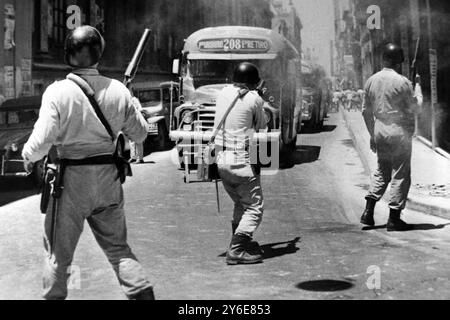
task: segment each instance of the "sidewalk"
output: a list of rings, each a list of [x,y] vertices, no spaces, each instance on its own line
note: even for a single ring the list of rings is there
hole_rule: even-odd
[[[433,151],[417,139],[413,139],[413,144],[412,167],[412,185],[408,200],[407,208],[448,219],[450,219],[450,160]],[[359,154],[366,169],[372,174],[376,168],[377,164],[377,160],[376,156],[370,149],[370,136],[366,128],[361,112],[358,112],[341,110],[346,123]]]

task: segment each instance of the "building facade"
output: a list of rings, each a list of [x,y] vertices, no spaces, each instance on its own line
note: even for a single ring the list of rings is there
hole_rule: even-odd
[[[292,43],[299,53],[303,52],[302,51],[302,41],[301,32],[303,27],[299,16],[291,0],[288,4],[280,0],[273,0],[271,6],[272,16],[271,29],[281,34]]]
[[[50,83],[65,76],[69,70],[63,60],[64,42],[70,23],[90,24],[97,27],[103,34],[107,44],[100,69],[103,74],[121,80],[126,67],[145,28],[152,30],[148,47],[142,59],[136,81],[141,82],[158,82],[172,79],[171,68],[172,61],[182,49],[185,40],[192,32],[205,27],[224,25],[241,25],[271,28],[272,13],[269,0],[155,0],[149,1],[133,0],[0,0],[0,23],[4,25],[5,32],[0,33],[0,41],[3,45],[0,55],[0,100],[24,96],[40,95]]]

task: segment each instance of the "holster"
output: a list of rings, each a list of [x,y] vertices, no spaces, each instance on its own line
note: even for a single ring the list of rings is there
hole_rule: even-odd
[[[125,183],[126,177],[130,177],[132,176],[132,172],[131,167],[128,161],[124,158],[120,156],[116,155],[115,154],[114,161],[115,159],[115,164],[118,171],[118,177],[116,178],[120,179],[121,184]]]
[[[133,176],[131,166],[128,161],[123,155],[123,151],[120,143],[117,143],[115,152],[113,155],[114,160],[116,167],[118,171],[118,175],[117,179],[119,179],[122,185],[126,180],[126,177],[130,177]]]
[[[53,187],[57,173],[57,167],[53,164],[48,164],[46,161],[45,166],[45,171],[44,182],[43,182],[41,198],[40,205],[40,209],[42,214],[46,214],[50,200],[50,198],[52,193]]]
[[[63,172],[58,172],[58,170],[63,170],[60,164],[59,166],[53,163],[47,163],[47,160],[45,163],[45,170],[44,183],[42,187],[41,202],[40,206],[42,215],[47,213],[47,211],[49,202],[51,197],[56,198],[61,198],[62,186],[57,184],[57,180],[58,175],[60,175],[59,179],[62,184],[62,178]]]

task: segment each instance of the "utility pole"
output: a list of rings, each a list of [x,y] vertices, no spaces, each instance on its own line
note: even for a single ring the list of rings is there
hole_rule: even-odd
[[[437,57],[436,50],[433,49],[432,33],[431,26],[432,26],[431,21],[431,15],[430,0],[426,0],[427,18],[428,40],[429,53],[430,63],[430,72],[431,104],[431,134],[432,136],[431,140],[433,148],[434,149],[439,146],[437,145],[436,126],[436,121],[435,117],[436,111],[435,109],[438,102],[437,95],[436,80],[437,82]]]

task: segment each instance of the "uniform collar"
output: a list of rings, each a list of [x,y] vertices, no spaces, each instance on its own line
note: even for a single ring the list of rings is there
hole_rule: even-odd
[[[81,75],[92,76],[99,75],[99,73],[98,69],[92,68],[78,68],[80,69],[75,69],[71,72],[77,75]]]
[[[394,69],[385,67],[384,66],[383,71],[396,72]]]

